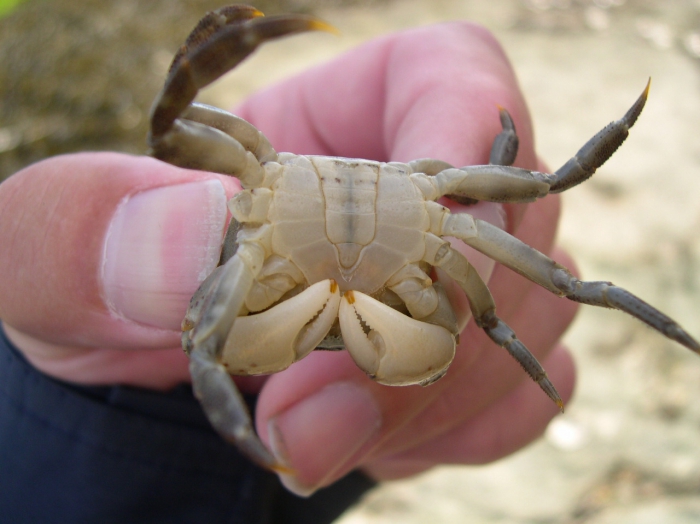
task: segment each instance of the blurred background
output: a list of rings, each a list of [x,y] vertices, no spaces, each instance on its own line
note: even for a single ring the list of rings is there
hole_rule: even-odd
[[[540,155],[553,167],[560,165],[603,125],[621,116],[653,76],[649,103],[622,149],[587,183],[564,195],[565,205],[558,241],[574,255],[586,280],[610,280],[638,294],[679,321],[697,338],[700,333],[700,0],[378,0],[372,1],[258,0],[254,5],[268,14],[293,11],[312,12],[340,28],[341,37],[305,35],[263,48],[255,58],[203,93],[201,99],[228,109],[254,90],[383,33],[446,20],[469,19],[487,26],[501,40],[513,63],[530,106]],[[339,520],[339,524],[409,523],[544,524],[687,524],[700,522],[700,358],[620,313],[584,307],[566,338],[579,366],[577,393],[564,415],[557,417],[541,440],[511,457],[484,467],[441,467],[413,479],[381,485]],[[221,6],[224,0],[110,0],[29,0],[0,2],[0,179],[37,160],[59,153],[99,149],[144,154],[147,115],[175,50],[205,11]]]

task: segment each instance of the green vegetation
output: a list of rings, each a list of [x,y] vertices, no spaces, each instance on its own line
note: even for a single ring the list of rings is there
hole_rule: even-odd
[[[14,8],[24,0],[0,0],[0,17],[4,16],[14,9]]]

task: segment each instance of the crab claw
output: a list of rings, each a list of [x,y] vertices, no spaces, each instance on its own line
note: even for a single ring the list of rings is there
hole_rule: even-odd
[[[282,370],[308,354],[324,339],[337,317],[340,300],[340,293],[337,283],[332,280],[324,280],[311,286],[299,294],[261,313],[237,318],[227,338],[220,361],[230,374],[239,375],[253,375],[274,373]]]
[[[339,318],[342,335],[347,349],[358,366],[377,382],[388,385],[429,384],[441,377],[454,358],[455,350],[455,337],[443,327],[415,320],[364,294],[356,291],[348,291],[344,295],[340,305]]]

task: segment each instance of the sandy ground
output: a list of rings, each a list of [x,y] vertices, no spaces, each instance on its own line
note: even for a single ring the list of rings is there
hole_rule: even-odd
[[[208,100],[230,107],[246,93],[379,34],[443,20],[470,19],[486,25],[498,35],[513,63],[530,104],[540,154],[553,166],[559,165],[599,128],[623,112],[638,95],[649,76],[654,77],[650,101],[626,144],[592,181],[566,195],[559,242],[575,256],[587,280],[610,280],[635,292],[680,321],[696,337],[700,336],[700,143],[696,126],[700,121],[700,3],[685,2],[654,3],[533,1],[466,2],[457,0],[408,0],[375,7],[324,9],[317,13],[341,29],[342,37],[320,47],[313,35],[291,39],[285,47],[271,46],[205,95]],[[574,352],[580,374],[576,397],[565,414],[554,420],[543,439],[511,457],[485,467],[442,467],[411,480],[384,484],[339,520],[339,524],[430,523],[688,523],[700,521],[700,405],[693,401],[700,392],[700,359],[624,315],[585,307],[565,339]]]

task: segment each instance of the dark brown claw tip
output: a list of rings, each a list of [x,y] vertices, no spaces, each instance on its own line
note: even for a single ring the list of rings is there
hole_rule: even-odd
[[[183,58],[186,54],[205,42],[224,26],[244,22],[256,18],[263,17],[264,13],[251,6],[245,5],[229,5],[208,13],[202,18],[188,36],[185,41],[175,55],[170,65],[169,72],[179,66]]]

